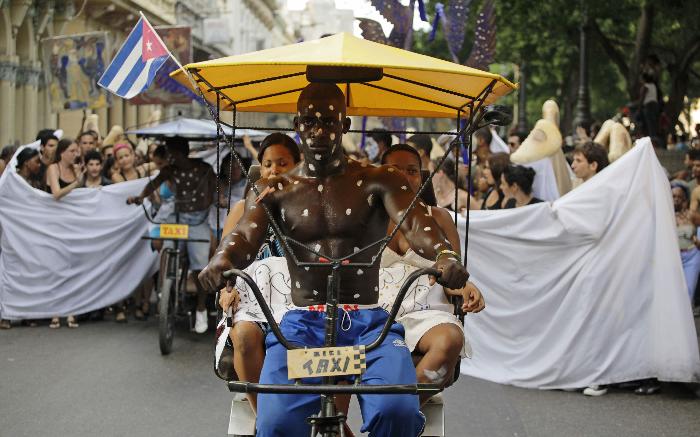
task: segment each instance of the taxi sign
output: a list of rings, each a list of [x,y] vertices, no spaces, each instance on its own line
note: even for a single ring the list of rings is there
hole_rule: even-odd
[[[185,224],[160,224],[160,238],[185,239],[187,239],[189,235],[189,226]]]
[[[287,350],[288,379],[328,376],[358,375],[362,374],[366,368],[365,345],[354,345],[356,346],[295,349]]]

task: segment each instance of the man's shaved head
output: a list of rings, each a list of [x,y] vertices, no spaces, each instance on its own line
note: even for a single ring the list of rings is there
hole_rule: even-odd
[[[340,170],[345,161],[342,149],[342,135],[348,131],[350,124],[350,119],[346,117],[345,97],[340,89],[335,84],[323,83],[311,83],[303,89],[299,97],[297,105],[298,112],[294,120],[295,128],[301,140],[301,150],[305,157],[305,166],[312,174],[326,174]]]
[[[309,102],[314,103],[312,102],[322,100],[333,104],[336,109],[341,110],[344,115],[346,111],[345,96],[337,85],[330,83],[309,83],[302,91],[298,99],[298,110],[303,113],[302,108],[308,108]]]

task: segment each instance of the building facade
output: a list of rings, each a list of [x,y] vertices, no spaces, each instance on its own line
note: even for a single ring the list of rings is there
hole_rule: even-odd
[[[79,133],[86,113],[94,112],[99,115],[100,131],[104,136],[112,125],[121,125],[125,130],[145,123],[155,110],[160,110],[164,117],[178,114],[205,117],[209,114],[200,105],[170,105],[166,108],[153,105],[134,105],[113,95],[110,107],[93,111],[71,110],[51,112],[48,77],[44,70],[42,40],[63,35],[75,35],[97,31],[107,31],[113,51],[119,47],[138,20],[140,10],[156,26],[186,25],[192,28],[193,60],[200,61],[272,47],[293,42],[293,38],[279,11],[281,1],[275,0],[7,0],[0,0],[0,147],[11,143],[23,144],[33,141],[38,131],[43,128],[59,128],[64,130],[66,136],[73,137]],[[265,119],[257,117],[260,123]],[[106,63],[112,59],[107,56]]]

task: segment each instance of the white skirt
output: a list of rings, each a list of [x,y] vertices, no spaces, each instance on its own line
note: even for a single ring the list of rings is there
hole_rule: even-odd
[[[464,332],[464,328],[460,320],[453,314],[439,310],[422,310],[405,314],[397,319],[397,322],[401,324],[405,330],[405,343],[412,352],[416,349],[417,344],[426,332],[432,328],[441,324],[452,324],[458,327],[462,333],[464,338],[463,346],[460,355],[463,358],[471,358],[472,350],[469,342]]]

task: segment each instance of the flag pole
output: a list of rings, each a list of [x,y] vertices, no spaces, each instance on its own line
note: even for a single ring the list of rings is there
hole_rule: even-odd
[[[139,11],[140,16],[144,19],[147,24],[154,30],[154,34],[157,39],[166,50],[171,59],[173,60],[182,72],[183,72],[190,82],[193,90],[199,88],[191,74],[183,66],[179,61],[169,49],[162,40],[151,24],[145,16],[142,11]]]

